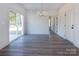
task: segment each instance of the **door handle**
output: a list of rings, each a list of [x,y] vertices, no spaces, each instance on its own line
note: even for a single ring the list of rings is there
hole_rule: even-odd
[[[71,29],[74,29],[74,27],[71,27]]]
[[[74,29],[74,25],[73,24],[71,29]]]

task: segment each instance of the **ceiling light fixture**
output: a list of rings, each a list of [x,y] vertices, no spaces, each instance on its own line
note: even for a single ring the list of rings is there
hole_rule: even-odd
[[[40,16],[47,16],[49,14],[44,10],[43,3],[41,5],[40,11],[39,11],[36,13]]]
[[[36,13],[40,16],[47,16],[48,15],[46,11],[39,11]]]

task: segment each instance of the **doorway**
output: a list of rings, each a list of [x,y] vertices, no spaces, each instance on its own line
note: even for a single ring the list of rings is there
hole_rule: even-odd
[[[22,15],[19,13],[13,12],[15,11],[10,11],[9,14],[9,38],[10,42],[14,40],[20,36],[23,35],[23,15]]]

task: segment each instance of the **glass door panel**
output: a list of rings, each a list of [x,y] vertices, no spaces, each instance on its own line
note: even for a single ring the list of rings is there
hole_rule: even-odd
[[[15,13],[12,11],[10,11],[9,14],[9,38],[11,42],[12,40],[16,39],[17,35],[17,31],[16,22],[16,13]]]

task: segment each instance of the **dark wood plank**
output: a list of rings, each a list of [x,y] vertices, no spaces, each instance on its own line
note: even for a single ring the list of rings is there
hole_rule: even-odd
[[[64,39],[53,33],[54,34],[49,35],[51,36],[47,35],[25,35],[19,38],[10,44],[6,47],[1,50],[0,51],[0,55],[3,56],[66,56],[64,55],[69,56],[75,55],[73,56],[78,55],[79,55],[79,49],[75,47],[72,43]]]

